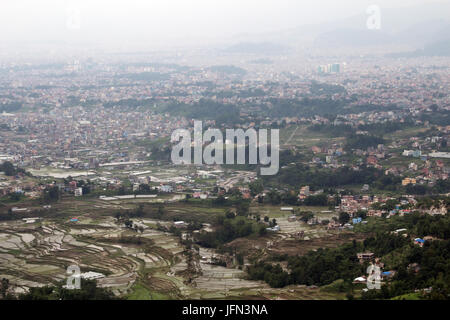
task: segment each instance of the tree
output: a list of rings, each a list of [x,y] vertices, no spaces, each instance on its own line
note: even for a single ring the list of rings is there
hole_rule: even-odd
[[[298,201],[298,196],[295,192],[291,191],[283,196],[282,199],[283,202],[290,205],[296,205]]]
[[[409,194],[419,195],[423,195],[426,194],[427,190],[427,187],[422,185],[410,185],[406,186],[406,192]]]
[[[58,187],[59,186],[49,186],[51,187],[47,187],[44,191],[44,201],[47,202],[54,202],[59,200],[60,198],[60,191]]]
[[[280,204],[281,202],[281,196],[275,191],[270,191],[268,194],[269,202],[274,205]]]
[[[82,191],[83,195],[89,194],[91,191],[91,189],[89,185],[83,185],[82,187]]]
[[[233,211],[229,210],[228,209],[225,215],[226,218],[229,219],[234,219],[235,217],[235,213]]]
[[[358,210],[356,214],[356,216],[362,218],[360,219],[365,219],[367,216],[367,211],[362,210]]]
[[[2,297],[3,300],[4,298],[5,300],[6,296],[9,286],[9,279],[5,278],[2,278],[1,282],[0,293]]]
[[[137,208],[135,209],[134,214],[137,217],[141,217],[145,214],[144,210],[144,206],[143,204],[139,204]]]
[[[327,195],[325,194],[318,194],[320,195],[311,196],[307,197],[304,201],[304,204],[308,206],[326,206],[328,202]]]
[[[14,192],[10,194],[10,199],[13,201],[19,201],[21,199],[22,193],[18,192]]]
[[[224,215],[220,215],[218,216],[217,217],[217,222],[216,220],[217,225],[221,226],[222,225],[223,225],[225,220],[225,216]]]
[[[164,206],[160,205],[159,207],[158,205],[158,209],[156,213],[156,217],[157,219],[161,219],[165,212]]]
[[[314,213],[310,211],[304,211],[300,212],[300,220],[304,222],[305,223],[307,223],[310,219],[314,218]]]
[[[147,184],[140,184],[139,187],[139,193],[143,194],[147,194],[151,193],[151,189],[149,185]]]
[[[126,193],[126,191],[125,187],[121,185],[118,190],[118,195],[125,195]]]
[[[213,204],[216,205],[221,206],[225,204],[226,202],[226,200],[224,196],[223,195],[219,195],[216,199],[213,199]]]
[[[116,299],[111,291],[107,289],[98,287],[96,280],[91,280],[81,279],[81,284],[80,289],[68,289],[63,287],[64,281],[55,286],[36,287],[30,288],[29,292],[19,295],[19,300],[109,300]]]
[[[390,199],[386,201],[384,206],[382,207],[383,209],[388,211],[393,210],[398,203],[398,201],[394,199]]]
[[[133,221],[129,219],[128,219],[124,221],[125,227],[130,228],[132,228],[133,224]]]
[[[261,180],[257,180],[249,184],[249,188],[252,196],[255,196],[263,191],[263,185]]]
[[[340,212],[339,215],[339,222],[342,224],[348,223],[348,222],[350,219],[350,215],[346,212]]]
[[[16,170],[14,166],[11,162],[7,161],[4,162],[4,163],[0,165],[0,171],[3,171],[6,176],[12,176],[16,175]]]
[[[241,267],[244,263],[244,258],[243,254],[238,254],[237,253],[236,258],[238,265],[241,265]]]
[[[268,233],[267,232],[266,226],[262,225],[258,226],[258,232],[259,236],[263,236]]]
[[[247,216],[249,212],[249,205],[250,205],[248,201],[239,201],[236,207],[236,211],[237,215],[242,216]]]

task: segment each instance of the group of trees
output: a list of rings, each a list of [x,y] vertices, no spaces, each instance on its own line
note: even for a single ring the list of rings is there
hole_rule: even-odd
[[[328,193],[332,194],[336,191],[331,190],[323,191],[325,192],[315,195],[311,195],[302,200],[298,199],[298,192],[294,190],[289,190],[291,191],[281,193],[275,190],[271,190],[271,191],[267,193],[265,197],[261,196],[257,199],[259,203],[268,203],[274,205],[284,204],[287,205],[295,205],[318,206],[328,206],[333,207],[340,204],[340,197],[336,194],[334,197],[329,199]]]
[[[431,292],[422,296],[425,298],[432,299],[450,299],[450,240],[440,240],[438,241],[427,241],[423,247],[413,246],[405,247],[397,265],[397,272],[391,282],[382,286],[380,290],[370,290],[362,295],[362,299],[388,299],[410,293],[414,293],[416,289],[420,289],[431,288]],[[420,269],[415,272],[409,266],[415,262]]]
[[[281,168],[279,174],[274,176],[263,176],[262,178],[265,184],[269,185],[270,184],[288,185],[298,188],[301,186],[308,185],[315,189],[324,188],[332,188],[340,186],[359,184],[371,184],[384,176],[384,173],[380,170],[370,167],[363,166],[358,170],[354,170],[348,167],[344,167],[333,170],[316,168],[298,163],[295,165],[284,168]]]
[[[383,135],[407,128],[415,125],[413,120],[409,118],[408,118],[403,122],[394,121],[379,123],[374,123],[358,125],[357,129],[362,131],[366,131],[373,135]]]
[[[43,192],[42,198],[45,203],[55,202],[59,200],[61,196],[61,191],[60,191],[58,186],[54,185],[55,186],[48,186]]]
[[[384,144],[386,142],[383,138],[371,135],[356,134],[352,134],[348,136],[346,140],[345,149],[349,151],[353,149],[358,149],[365,150],[370,147],[376,147],[380,144]]]
[[[450,110],[440,109],[439,112],[432,111],[430,112],[423,112],[419,117],[420,120],[424,122],[428,120],[430,124],[432,124],[440,126],[444,126],[448,125],[449,122],[450,124]]]
[[[343,279],[351,282],[354,278],[365,274],[367,265],[358,263],[357,252],[373,251],[378,257],[409,244],[411,240],[398,236],[389,234],[385,234],[372,238],[370,238],[363,242],[354,241],[333,249],[325,249],[321,248],[315,251],[309,251],[305,256],[299,256],[285,257],[289,272],[278,269],[269,261],[256,263],[248,269],[249,279],[260,280],[265,280],[268,284],[278,287],[290,284],[295,284],[314,285],[321,286],[329,284],[339,279]],[[266,272],[273,272],[278,270],[279,274],[268,275]]]
[[[258,262],[248,268],[248,275],[250,279],[257,280],[262,280],[274,287],[283,287],[290,284],[318,285],[326,285],[338,279],[353,279],[363,272],[363,266],[356,261],[356,254],[360,248],[356,243],[342,247],[339,249],[319,249],[316,251],[311,251],[303,257],[285,257],[288,263],[288,267],[289,271],[283,271],[279,265],[268,262]]]
[[[308,130],[314,132],[327,134],[331,136],[343,136],[355,133],[356,130],[351,125],[343,124],[336,125],[326,124],[316,124],[308,127]]]
[[[138,189],[135,192],[134,190],[134,194],[141,194],[145,195],[152,194],[157,194],[158,192],[156,188],[152,188],[149,184],[140,184]]]
[[[372,167],[362,166],[358,171],[347,167],[343,167],[334,170],[330,169],[315,168],[298,163],[295,165],[281,168],[279,174],[275,176],[263,176],[262,178],[265,185],[285,185],[297,188],[308,184],[312,189],[329,188],[335,188],[340,186],[368,184],[376,189],[390,191],[400,191],[415,195],[436,194],[441,194],[450,192],[450,181],[446,180],[437,180],[434,186],[418,185],[409,185],[405,187],[401,186],[401,177],[389,174],[387,175],[381,170]],[[282,202],[289,203],[289,201],[283,201],[280,196],[272,194],[268,201],[274,204],[278,204]]]
[[[307,197],[303,202],[304,205],[311,206],[327,206],[328,204],[328,197],[326,194],[322,193],[323,194],[316,195],[312,195]]]
[[[308,130],[315,132],[318,132],[330,135],[331,136],[347,136],[354,135],[358,131],[366,131],[370,134],[374,136],[380,136],[400,130],[414,125],[413,119],[408,119],[402,123],[396,122],[385,122],[381,123],[361,124],[353,126],[349,124],[317,124],[309,126]]]
[[[224,215],[218,217],[217,221],[214,225],[214,232],[200,232],[195,237],[196,243],[202,246],[210,248],[217,248],[237,238],[250,236],[250,235],[254,234],[258,236],[264,235],[266,232],[267,225],[263,223],[248,219],[244,216],[240,215],[235,215],[233,211],[229,211]]]
[[[440,207],[444,205],[448,208],[446,209],[450,209],[450,196],[426,196],[424,197],[418,198],[417,202],[416,207],[420,209],[429,209],[432,207]]]
[[[344,86],[325,83],[321,83],[316,81],[312,81],[310,88],[311,93],[314,95],[327,94],[329,95],[346,93],[346,90]]]
[[[21,109],[23,105],[22,103],[15,101],[13,102],[5,103],[1,103],[0,106],[0,112],[15,112]]]
[[[27,173],[24,169],[17,167],[14,166],[11,162],[7,161],[0,163],[0,171],[5,173],[4,174],[7,176],[14,176],[18,174],[18,173],[27,174]]]
[[[271,287],[278,288],[282,288],[290,283],[290,277],[288,273],[284,271],[278,263],[274,265],[266,263],[260,262],[248,268],[247,270],[249,279],[258,280],[262,280],[269,284]]]
[[[96,280],[91,280],[81,279],[80,289],[70,289],[64,288],[65,281],[63,281],[54,286],[34,287],[30,288],[28,292],[20,294],[17,296],[9,292],[10,285],[8,279],[2,278],[0,285],[0,299],[7,300],[85,300],[117,300],[118,298],[108,289],[98,287]]]
[[[236,105],[224,104],[212,100],[202,99],[200,101],[192,104],[188,104],[176,102],[171,103],[163,107],[160,111],[163,112],[167,112],[175,116],[184,116],[190,119],[202,119],[215,120],[216,124],[237,124],[241,122],[240,115],[240,109]]]
[[[307,117],[317,115],[323,116],[330,114],[339,114],[339,111],[343,111],[347,100],[334,100],[330,98],[312,98],[306,97],[302,99],[288,99],[274,98],[268,99],[272,106],[271,109],[263,110],[263,114],[267,114],[267,116],[276,118],[287,117]]]
[[[10,284],[9,283],[9,279],[5,278],[2,278],[0,284],[0,299],[6,300],[10,300],[15,298],[14,297],[9,291]]]
[[[410,293],[414,293],[416,289],[432,288],[431,293],[424,297],[434,299],[450,299],[450,216],[432,216],[416,212],[407,216],[390,218],[385,224],[377,225],[376,234],[367,238],[361,242],[353,241],[332,249],[319,249],[302,256],[279,256],[256,262],[248,268],[249,279],[262,280],[274,287],[283,287],[290,284],[298,284],[324,286],[335,282],[340,279],[345,283],[351,283],[354,278],[366,274],[367,263],[361,264],[357,258],[357,252],[372,252],[387,263],[385,270],[396,270],[395,276],[389,281],[384,281],[381,290],[370,290],[362,295],[362,299],[387,299]],[[391,231],[404,227],[413,238],[427,235],[435,237],[439,240],[426,241],[423,248],[413,244],[412,238],[394,234]],[[278,263],[282,261],[287,261],[287,268],[283,269]],[[410,268],[411,264],[417,264],[419,269]],[[343,216],[338,220],[345,220]]]
[[[410,184],[405,187],[405,191],[409,194],[417,195],[434,194],[441,194],[450,192],[450,180],[443,180],[441,179],[436,181],[436,182],[433,186],[421,185],[414,185]]]
[[[301,202],[298,198],[298,192],[292,190],[288,192],[280,193],[272,189],[266,196],[266,197],[261,199],[260,202],[265,202],[274,205],[284,204],[289,205],[297,205],[301,204],[309,206],[325,206],[329,205],[328,197],[325,193],[314,195],[309,196]]]
[[[317,115],[326,117],[333,120],[338,115],[344,115],[352,113],[357,113],[380,110],[392,110],[397,107],[394,105],[386,106],[372,105],[374,104],[354,105],[350,108],[347,106],[356,99],[352,97],[348,98],[334,99],[331,96],[332,92],[341,91],[341,88],[332,85],[330,86],[322,84],[314,85],[313,83],[312,89],[322,89],[321,94],[327,96],[317,97],[305,97],[289,99],[281,98],[270,98],[269,101],[272,107],[268,108],[262,108],[261,113],[263,115],[275,118],[288,117],[311,117]]]
[[[132,218],[137,218],[148,217],[155,218],[159,220],[164,220],[164,214],[167,212],[162,204],[155,206],[145,206],[144,204],[140,204],[132,210],[118,211],[114,213],[114,217],[116,218],[117,222],[124,223]]]
[[[411,214],[404,216],[403,219],[397,219],[396,223],[399,225],[399,221],[405,229],[406,228],[416,235],[420,237],[428,236],[432,236],[436,237],[440,239],[450,239],[450,216],[446,215],[445,216],[439,215],[432,216],[427,214],[423,214],[416,212]]]
[[[71,289],[63,288],[64,282],[62,282],[55,286],[38,287],[30,288],[29,292],[19,295],[18,299],[21,300],[118,300],[111,291],[107,289],[98,287],[96,280],[91,280],[81,279],[80,289]]]
[[[341,86],[332,85],[324,83],[313,82],[311,85],[311,91],[326,96],[318,98],[304,97],[292,99],[276,98],[270,98],[265,105],[254,106],[250,104],[243,107],[248,108],[256,108],[258,111],[258,115],[263,116],[277,118],[298,116],[301,117],[318,115],[332,118],[339,114],[356,113],[381,109],[386,110],[391,110],[394,106],[356,105],[348,109],[348,104],[352,102],[352,98],[335,100],[330,97],[335,93],[345,93],[345,88]],[[169,113],[175,116],[184,116],[191,119],[202,119],[215,120],[217,124],[236,124],[242,122],[240,114],[241,106],[219,103],[210,99],[203,99],[198,102],[189,104],[172,101],[162,104],[154,99],[124,99],[120,101],[105,104],[105,107],[136,108],[140,107],[147,108],[154,108],[156,101],[158,105],[155,109],[156,112],[165,113]],[[167,79],[168,75],[154,72],[146,72],[137,74],[127,74],[126,77],[139,81],[143,80],[150,81]],[[236,95],[241,97],[254,96],[260,96],[265,93],[260,90],[243,91],[236,93],[214,91],[212,86],[209,91],[213,92],[217,97],[227,97],[231,95]],[[214,66],[210,69],[216,72],[237,75],[242,75],[245,70],[232,66]],[[173,92],[174,95],[182,93]]]

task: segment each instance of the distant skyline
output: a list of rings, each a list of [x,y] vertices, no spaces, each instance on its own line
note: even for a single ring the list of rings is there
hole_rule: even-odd
[[[242,34],[262,33],[292,28],[303,25],[330,22],[365,13],[366,7],[375,4],[383,8],[401,7],[429,3],[449,3],[450,0],[438,0],[434,1],[424,0],[345,0],[341,1],[329,0],[304,1],[296,0],[153,0],[149,1],[125,0],[74,1],[48,0],[39,1],[23,0],[1,0],[0,5],[0,42],[4,45],[8,43],[71,42],[78,43],[82,42],[111,44],[122,41],[138,42],[140,38],[150,44],[162,44],[187,43],[202,39],[210,41]]]

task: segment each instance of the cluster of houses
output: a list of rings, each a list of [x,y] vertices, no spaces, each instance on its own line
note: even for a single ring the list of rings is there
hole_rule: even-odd
[[[362,252],[357,254],[357,258],[361,264],[366,262],[370,262],[374,266],[379,268],[380,273],[378,277],[377,281],[386,281],[392,279],[396,272],[396,270],[382,271],[385,265],[381,262],[379,258],[376,258],[374,252]],[[431,241],[434,237],[428,236],[423,238],[415,238],[412,240],[414,244],[418,245],[419,247],[423,247],[426,241]],[[411,271],[415,273],[419,272],[421,266],[417,263],[411,263],[407,266],[407,270]],[[366,284],[368,281],[368,276],[364,275],[354,279],[353,283],[358,284]],[[406,229],[399,229],[392,232],[395,234],[400,234],[407,237]],[[367,288],[362,290],[367,291]]]

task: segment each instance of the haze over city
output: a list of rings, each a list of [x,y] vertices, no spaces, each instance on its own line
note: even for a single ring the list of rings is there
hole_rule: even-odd
[[[246,1],[228,0],[199,0],[187,1],[181,0],[125,1],[121,0],[105,1],[13,1],[7,0],[0,3],[0,26],[3,31],[0,35],[1,44],[10,46],[27,44],[72,45],[101,48],[118,48],[130,45],[149,49],[164,48],[185,45],[203,45],[228,43],[243,37],[247,39],[256,36],[298,28],[309,25],[326,24],[343,21],[356,16],[366,15],[366,9],[374,4],[380,7],[382,11],[393,12],[397,21],[406,20],[408,24],[450,16],[449,1],[401,0],[392,1],[382,0],[376,2],[356,0],[335,1],[329,0],[311,1],[281,0],[250,0]],[[364,24],[352,26],[356,28],[364,28]],[[417,8],[412,12],[403,8]]]

